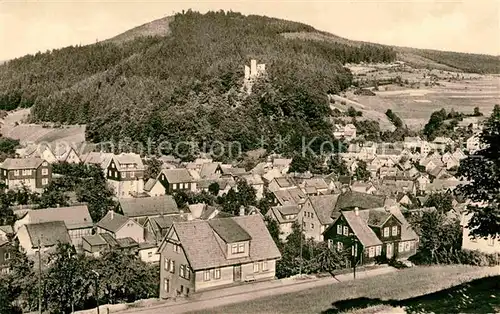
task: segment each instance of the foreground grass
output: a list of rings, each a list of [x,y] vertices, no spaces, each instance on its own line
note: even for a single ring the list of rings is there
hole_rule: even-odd
[[[404,308],[409,312],[415,312],[425,313],[429,312],[442,313],[467,312],[467,310],[454,308],[450,302],[442,302],[443,298],[455,297],[452,292],[444,292],[440,295],[429,296],[436,306],[442,306],[436,310],[425,310],[419,311],[416,305],[426,300],[425,296],[445,289],[488,276],[500,275],[499,268],[484,268],[459,265],[461,266],[445,266],[417,267],[401,270],[397,272],[363,279],[310,289],[294,293],[263,298],[251,301],[212,309],[203,313],[336,313],[374,306],[370,313],[383,312],[389,312],[390,307],[405,306],[404,302],[408,301],[414,307]],[[496,291],[490,292],[498,295],[498,284],[492,288],[491,285],[499,281],[500,277],[495,277],[496,281],[492,279],[486,283],[475,283],[476,290],[488,290],[497,287]],[[490,297],[484,300],[484,303],[491,303]],[[480,311],[480,313],[490,313],[495,311]],[[488,304],[482,304],[482,308],[487,308]],[[459,287],[460,291],[464,292],[463,287]],[[500,295],[496,296],[497,303]],[[423,295],[421,300],[416,298]],[[468,298],[462,295],[463,300]],[[455,305],[461,302],[457,300]]]

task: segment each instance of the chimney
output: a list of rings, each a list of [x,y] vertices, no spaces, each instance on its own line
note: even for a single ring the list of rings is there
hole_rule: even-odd
[[[244,206],[240,206],[239,216],[245,216],[245,208]]]
[[[254,59],[251,60],[250,76],[253,77],[257,75],[257,61]]]
[[[359,208],[357,207],[355,207],[354,210],[356,216],[359,216]]]

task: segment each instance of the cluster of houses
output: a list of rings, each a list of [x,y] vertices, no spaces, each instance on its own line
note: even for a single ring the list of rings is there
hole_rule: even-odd
[[[87,204],[81,203],[66,207],[35,209],[26,206],[13,209],[18,221],[12,226],[0,226],[0,269],[5,272],[9,256],[7,250],[10,238],[17,238],[22,249],[31,257],[50,252],[59,243],[70,243],[79,251],[97,258],[108,249],[122,250],[136,254],[143,262],[160,264],[160,297],[166,298],[240,282],[273,279],[275,275],[275,265],[281,255],[266,227],[263,216],[256,207],[241,208],[238,216],[227,214],[216,207],[200,203],[180,209],[173,197],[174,192],[185,191],[197,192],[206,191],[216,182],[219,195],[223,195],[231,189],[236,189],[238,180],[244,180],[255,189],[257,198],[270,197],[273,205],[265,215],[277,222],[284,242],[296,224],[307,238],[326,242],[328,246],[340,249],[351,248],[358,264],[371,264],[378,256],[406,258],[417,252],[419,238],[402,213],[411,208],[422,208],[429,194],[440,192],[450,192],[463,181],[455,176],[456,167],[466,155],[459,149],[449,152],[450,139],[438,138],[432,143],[416,138],[406,138],[404,143],[387,145],[374,143],[351,144],[347,152],[339,155],[345,161],[350,172],[354,173],[360,162],[364,161],[372,177],[367,181],[356,181],[349,176],[288,173],[292,160],[273,155],[250,170],[214,161],[209,158],[199,158],[192,162],[183,162],[171,156],[160,156],[161,170],[155,177],[145,180],[146,167],[141,156],[131,153],[118,154],[91,152],[79,155],[73,147],[54,154],[48,147],[35,150],[24,148],[18,151],[18,158],[8,158],[0,166],[0,177],[9,190],[23,186],[34,191],[42,191],[53,179],[52,164],[59,162],[79,163],[100,166],[119,204],[115,210],[110,210],[100,221],[92,221]],[[456,215],[462,215],[465,204],[454,201]],[[493,250],[500,251],[498,240],[484,244]],[[464,247],[481,246],[480,239],[475,242],[464,242]],[[342,131],[355,136],[355,130],[347,126]],[[464,222],[464,234],[468,232]]]

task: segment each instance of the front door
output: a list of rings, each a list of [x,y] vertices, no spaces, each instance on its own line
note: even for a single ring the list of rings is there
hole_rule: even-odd
[[[233,267],[233,277],[235,282],[237,281],[241,281],[241,265],[237,265]]]
[[[386,246],[386,255],[388,259],[392,258],[393,254],[394,244],[392,243],[387,243]]]

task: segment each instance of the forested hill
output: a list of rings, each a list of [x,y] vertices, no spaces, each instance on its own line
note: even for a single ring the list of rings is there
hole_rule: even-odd
[[[385,62],[394,60],[396,55],[392,49],[376,45],[351,46],[342,44],[283,38],[280,33],[290,32],[313,31],[312,27],[298,23],[258,16],[244,16],[238,13],[211,12],[204,14],[189,11],[171,18],[167,37],[134,37],[130,40],[108,41],[87,46],[66,48],[15,59],[0,67],[0,109],[12,109],[19,106],[32,107],[32,119],[77,124],[87,123],[87,139],[94,141],[118,140],[128,138],[146,143],[149,137],[155,142],[166,140],[173,142],[189,139],[212,141],[241,141],[244,151],[258,146],[262,137],[281,135],[291,144],[287,149],[292,150],[301,145],[301,135],[330,137],[328,93],[336,93],[350,86],[352,77],[349,71],[343,67],[343,63],[364,61]],[[241,92],[245,64],[249,64],[251,57],[266,65],[268,77],[255,85],[251,97]]]

